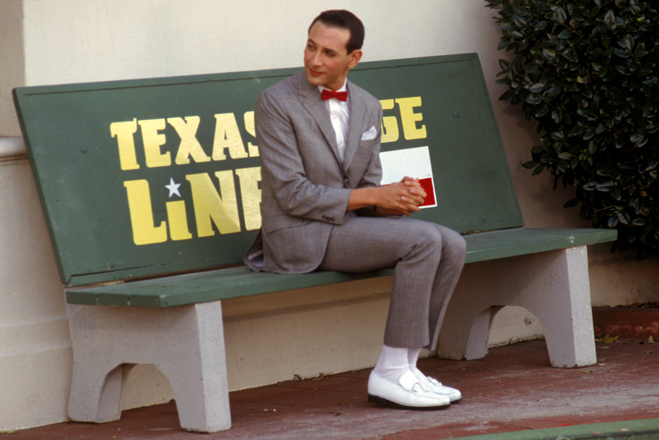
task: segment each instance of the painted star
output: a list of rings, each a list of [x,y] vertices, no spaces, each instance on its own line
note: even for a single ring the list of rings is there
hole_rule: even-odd
[[[169,190],[169,198],[170,198],[174,195],[178,195],[176,196],[181,197],[181,195],[179,191],[179,188],[181,184],[177,184],[173,179],[174,178],[170,178],[170,182],[169,185],[164,186]]]

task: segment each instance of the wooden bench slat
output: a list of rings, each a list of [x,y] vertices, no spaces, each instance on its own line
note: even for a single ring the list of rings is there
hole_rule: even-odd
[[[468,245],[466,262],[470,263],[562,249],[571,247],[604,243],[614,241],[617,236],[617,230],[589,229],[560,229],[515,228],[503,230],[479,233],[465,236]]]
[[[355,274],[326,271],[321,271],[300,275],[264,273],[256,273],[243,266],[204,272],[112,285],[72,290],[67,293],[67,302],[75,304],[87,304],[147,307],[166,307],[234,298],[272,292],[297,289],[377,277],[392,275],[394,270],[389,269]],[[467,257],[468,263],[504,258],[573,247],[608,242],[615,238],[615,231],[591,229],[546,229],[516,228],[507,230],[487,232],[465,236],[468,244]]]

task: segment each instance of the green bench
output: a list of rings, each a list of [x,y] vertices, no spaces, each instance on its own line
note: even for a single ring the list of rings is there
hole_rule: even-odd
[[[74,356],[69,412],[71,420],[101,422],[119,419],[122,385],[126,370],[137,364],[155,364],[170,381],[183,429],[211,432],[231,427],[220,300],[391,275],[390,269],[358,274],[319,272],[303,275],[255,274],[241,264],[243,254],[259,229],[260,176],[258,151],[254,134],[253,109],[259,92],[297,71],[279,70],[70,85],[18,88],[13,93],[66,296]],[[427,58],[363,63],[351,72],[350,79],[380,98],[384,110],[382,150],[386,176],[419,173],[436,198],[415,217],[444,224],[466,234],[468,264],[481,262],[483,275],[499,280],[485,289],[468,289],[472,276],[449,306],[438,353],[445,358],[468,359],[485,355],[491,318],[505,305],[525,306],[543,322],[552,365],[570,367],[595,363],[586,245],[615,240],[616,231],[580,229],[525,229],[477,56],[468,54]]]

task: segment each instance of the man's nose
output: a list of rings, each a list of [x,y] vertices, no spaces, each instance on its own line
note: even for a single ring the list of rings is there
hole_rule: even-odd
[[[322,64],[321,56],[320,52],[316,52],[313,56],[311,62],[312,60],[312,65],[318,66]]]

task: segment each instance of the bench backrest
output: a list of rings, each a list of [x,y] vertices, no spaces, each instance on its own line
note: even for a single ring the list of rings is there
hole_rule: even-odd
[[[260,91],[294,73],[299,69],[265,71],[69,85],[19,88],[14,91],[15,102],[63,283],[70,286],[202,269],[238,263],[260,226],[260,174],[252,111]],[[464,233],[523,226],[522,219],[477,55],[469,54],[359,64],[349,77],[381,100],[384,111],[382,151],[410,150],[383,156],[390,178],[397,179],[397,173],[418,174],[435,188],[436,206],[424,209],[417,217],[438,222]]]

